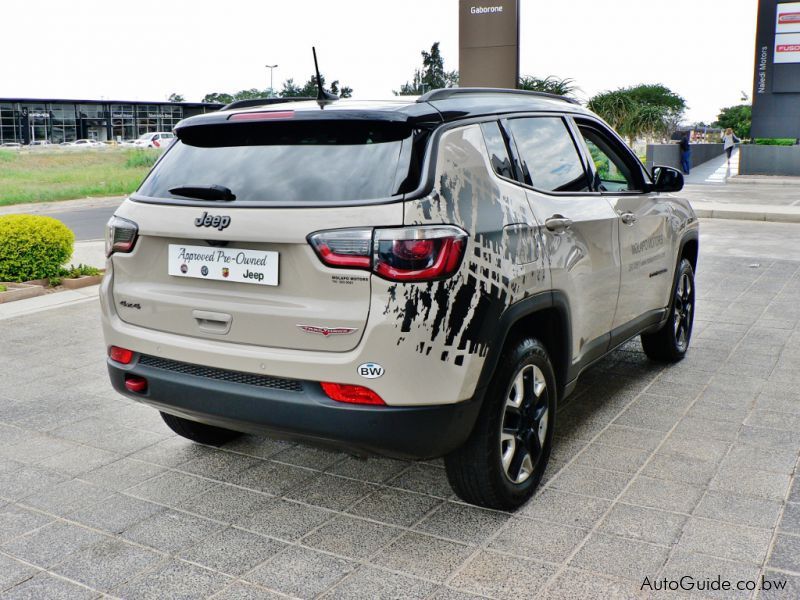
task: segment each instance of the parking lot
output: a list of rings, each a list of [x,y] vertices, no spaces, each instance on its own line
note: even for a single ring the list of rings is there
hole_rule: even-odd
[[[249,435],[218,449],[193,444],[170,433],[156,411],[120,398],[108,385],[96,300],[0,322],[0,598],[372,598],[567,598],[800,597],[800,488],[793,479],[800,446],[800,260],[797,226],[763,223],[705,223],[698,277],[699,296],[692,348],[683,363],[667,367],[647,361],[637,339],[585,373],[575,394],[559,408],[555,450],[542,488],[524,508],[513,514],[480,509],[457,501],[450,491],[441,462],[419,463],[357,458]],[[730,581],[733,590],[656,591],[656,582],[686,579]],[[740,580],[744,587],[786,584],[783,591],[735,590]]]

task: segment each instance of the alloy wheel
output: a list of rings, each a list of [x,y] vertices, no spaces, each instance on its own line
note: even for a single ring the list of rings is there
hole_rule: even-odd
[[[548,392],[545,378],[540,368],[534,365],[527,365],[518,371],[514,378],[506,397],[500,435],[500,455],[505,476],[514,484],[521,484],[531,476],[542,456],[549,422],[548,407]]]
[[[688,273],[682,273],[676,287],[674,303],[674,323],[675,339],[679,350],[682,352],[687,349],[689,341],[693,319],[694,289],[692,279]]]

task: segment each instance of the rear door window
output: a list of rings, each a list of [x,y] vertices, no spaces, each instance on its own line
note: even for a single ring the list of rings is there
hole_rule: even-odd
[[[154,198],[183,199],[168,190],[189,186],[225,186],[236,196],[235,203],[308,203],[323,204],[387,198],[407,190],[411,159],[412,131],[406,124],[318,120],[290,122],[208,125],[180,135],[140,187],[138,194]]]
[[[523,174],[527,183],[538,190],[554,192],[576,192],[588,190],[588,180],[579,153],[563,119],[556,117],[526,117],[507,120],[522,163]]]
[[[499,176],[511,179],[515,179],[511,162],[506,144],[497,122],[496,121],[481,124],[483,135],[492,166],[494,170]]]

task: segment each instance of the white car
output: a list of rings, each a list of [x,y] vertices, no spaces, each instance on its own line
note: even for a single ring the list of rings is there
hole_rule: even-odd
[[[75,141],[68,144],[69,147],[76,148],[104,148],[106,145],[99,141],[90,139],[80,139]]]
[[[151,132],[142,135],[132,144],[136,147],[143,148],[166,148],[174,141],[175,137],[173,133],[169,132]]]

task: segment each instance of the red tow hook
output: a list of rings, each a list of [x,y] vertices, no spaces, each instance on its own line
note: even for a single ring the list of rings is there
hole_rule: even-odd
[[[134,375],[126,375],[124,384],[127,390],[136,393],[143,393],[147,390],[148,384],[146,379],[142,377]]]

